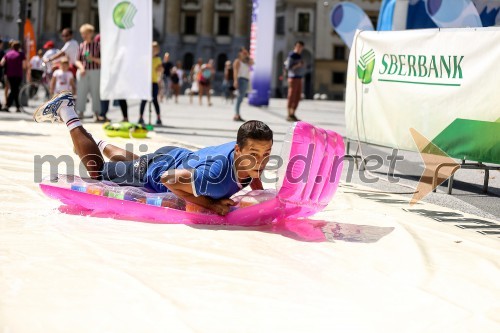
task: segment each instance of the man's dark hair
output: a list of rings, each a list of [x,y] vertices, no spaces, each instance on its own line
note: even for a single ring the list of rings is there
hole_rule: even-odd
[[[303,47],[305,46],[303,45],[305,45],[303,41],[300,40],[296,42],[295,45],[295,46],[299,45]]]
[[[261,141],[273,141],[273,133],[271,129],[264,123],[260,121],[256,120],[252,120],[246,122],[240,126],[237,135],[237,139],[236,141],[239,147],[242,148],[246,145],[248,139],[256,140]]]
[[[61,33],[66,30],[69,34],[70,35],[72,36],[73,35],[73,31],[72,28],[66,27],[68,28],[63,28],[61,31]]]

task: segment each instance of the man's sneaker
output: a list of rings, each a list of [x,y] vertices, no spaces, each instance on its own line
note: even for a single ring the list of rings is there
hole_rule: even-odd
[[[162,122],[161,119],[157,119],[156,124],[157,125],[162,126]]]
[[[74,107],[75,103],[74,99],[70,91],[63,91],[56,95],[50,100],[38,108],[33,115],[34,122],[42,122],[47,121],[56,122],[63,122],[59,115],[59,109],[64,106]]]
[[[144,120],[142,117],[140,119],[139,117],[138,124],[144,125],[142,124],[145,124]]]

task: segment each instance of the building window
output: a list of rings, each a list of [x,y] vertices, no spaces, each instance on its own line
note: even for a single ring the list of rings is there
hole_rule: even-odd
[[[0,0],[0,17],[3,17],[4,7],[4,1],[2,0]]]
[[[225,64],[228,59],[226,54],[219,54],[217,58],[217,63],[216,68],[218,72],[220,72],[224,71],[225,67]]]
[[[334,60],[345,60],[345,46],[338,45],[334,45],[333,48],[333,55]]]
[[[308,33],[310,32],[311,14],[307,12],[299,12],[297,16],[297,23],[298,21],[297,31],[301,33]]]
[[[12,0],[7,0],[6,3],[5,14],[7,18],[12,18],[14,14],[13,11]]]
[[[344,72],[332,72],[332,84],[345,84],[346,78],[346,73]]]
[[[183,0],[182,3],[182,8],[188,10],[199,10],[200,8],[200,1],[198,0]]]
[[[187,35],[196,35],[197,20],[197,16],[195,13],[185,14],[184,27],[184,33]]]
[[[230,16],[220,15],[218,17],[218,35],[223,36],[228,36],[230,33],[229,29],[230,29]]]
[[[285,17],[283,16],[278,16],[276,20],[276,34],[279,35],[285,35]]]
[[[73,10],[69,9],[62,9],[60,12],[60,23],[59,30],[61,30],[65,28],[72,28],[73,24]]]
[[[76,7],[76,0],[59,0],[58,3],[59,7]]]
[[[215,5],[215,9],[218,10],[223,10],[228,11],[233,9],[233,1],[231,0],[218,0]],[[237,0],[239,1],[241,0]]]
[[[194,55],[191,53],[186,53],[183,58],[183,69],[187,71],[190,71],[194,63]]]

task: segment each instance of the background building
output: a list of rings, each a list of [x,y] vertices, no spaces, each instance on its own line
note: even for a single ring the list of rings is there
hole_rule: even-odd
[[[214,89],[218,90],[222,79],[224,61],[235,58],[240,47],[249,45],[252,0],[153,0],[153,38],[160,43],[163,52],[169,51],[172,61],[181,60],[185,69],[190,69],[199,57],[205,60],[214,59],[217,71]],[[277,0],[275,35],[275,42],[273,55],[275,63],[272,82],[272,96],[283,97],[286,93],[286,78],[283,80],[283,63],[297,40],[301,40],[306,44],[303,56],[308,68],[304,80],[304,93],[307,98],[312,98],[315,93],[326,94],[329,99],[342,100],[345,95],[345,85],[349,50],[333,30],[330,23],[330,14],[333,7],[339,0],[322,1],[318,0]],[[27,16],[31,18],[39,46],[50,39],[56,42],[57,47],[63,46],[58,33],[64,27],[72,27],[75,32],[75,39],[80,40],[78,29],[83,23],[92,23],[99,32],[98,0],[27,0]],[[0,0],[0,37],[5,39],[17,38],[17,19],[19,7],[19,0]],[[368,13],[375,27],[381,2],[380,0],[351,0]]]
[[[336,0],[334,1],[315,1],[317,15],[315,19],[315,43],[316,47],[314,57],[314,93],[327,94],[329,99],[340,100],[345,100],[346,80],[347,66],[349,54],[349,49],[334,31],[330,22],[330,15],[334,6],[341,1]],[[354,3],[364,10],[371,20],[375,29],[381,4],[381,0],[352,0],[348,2]]]
[[[17,22],[19,14],[19,0],[0,0],[0,36],[3,40],[18,39],[18,22]],[[42,5],[43,0],[26,0],[26,14],[31,20],[36,35],[38,36],[42,30],[42,20],[38,20],[42,15],[43,10]]]

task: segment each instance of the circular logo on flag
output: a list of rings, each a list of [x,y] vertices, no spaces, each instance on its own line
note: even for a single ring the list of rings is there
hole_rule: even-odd
[[[116,26],[121,29],[129,29],[134,26],[133,19],[137,11],[136,7],[132,3],[128,1],[119,2],[115,7],[113,11],[113,20]]]

